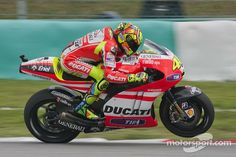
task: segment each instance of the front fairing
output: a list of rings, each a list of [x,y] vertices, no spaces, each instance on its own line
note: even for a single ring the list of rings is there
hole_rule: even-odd
[[[155,43],[147,39],[144,42],[144,44],[141,51],[140,52],[139,59],[139,63],[141,63],[141,66],[144,67],[153,68],[161,71],[164,73],[166,72],[162,71],[163,69],[163,67],[167,68],[167,69],[172,67],[172,71],[179,70],[183,73],[184,68],[183,65],[176,55],[173,54],[170,50]],[[172,66],[169,65],[168,62],[172,62]],[[162,69],[160,69],[161,67]]]
[[[145,71],[145,69],[150,68],[158,70],[165,74],[178,70],[182,73],[183,73],[184,69],[183,65],[176,55],[174,55],[171,51],[164,47],[162,47],[151,41],[147,39],[146,39],[142,48],[138,53],[138,54],[127,57],[125,56],[121,57],[120,61],[116,63],[116,68],[115,70],[121,71],[127,73],[135,73],[143,71]]]
[[[143,72],[143,71],[147,72],[151,79],[150,79],[149,83],[135,89],[135,90],[146,91],[165,91],[172,87],[182,80],[184,72],[184,68],[183,65],[176,55],[175,55],[169,50],[156,44],[149,40],[145,40],[144,45],[141,50],[139,54],[133,56],[121,58],[120,62],[117,65],[118,70],[127,73],[134,73]]]

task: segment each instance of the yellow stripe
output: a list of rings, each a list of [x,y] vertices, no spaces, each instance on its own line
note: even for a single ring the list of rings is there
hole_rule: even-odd
[[[60,64],[59,58],[57,57],[56,56],[53,60],[53,66],[55,74],[58,78],[58,79],[63,80],[62,76],[63,72],[64,71],[60,68],[58,68],[58,64]]]
[[[95,47],[94,54],[98,55],[99,53],[105,45],[106,43],[106,41],[101,42],[96,48]]]

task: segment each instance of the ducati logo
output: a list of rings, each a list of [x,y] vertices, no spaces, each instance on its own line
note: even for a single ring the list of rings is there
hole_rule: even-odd
[[[149,115],[151,111],[151,109],[146,110],[134,109],[126,108],[118,107],[108,106],[109,105],[105,106],[104,113],[111,113],[119,115],[121,114],[124,115]]]

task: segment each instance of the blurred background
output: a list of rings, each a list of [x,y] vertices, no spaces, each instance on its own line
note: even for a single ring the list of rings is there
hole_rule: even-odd
[[[43,56],[59,56],[61,51],[68,43],[93,30],[107,26],[111,26],[114,28],[122,21],[131,22],[138,25],[143,31],[144,37],[152,40],[172,50],[182,61],[185,67],[186,73],[185,79],[180,85],[186,84],[199,87],[211,98],[216,110],[216,119],[212,127],[209,132],[213,134],[214,139],[236,139],[236,118],[236,37],[236,0],[112,0],[114,1],[106,0],[0,0],[0,72],[0,136],[4,137],[19,136],[31,136],[24,125],[23,116],[23,109],[26,102],[33,93],[47,87],[53,83],[46,81],[42,81],[29,76],[25,76],[18,73],[18,67],[20,63],[18,56],[24,54],[31,59]],[[120,130],[112,132],[95,134],[81,135],[81,137],[102,137],[110,139],[132,139],[155,138],[178,138],[166,130],[159,121],[159,127],[148,129],[138,129]],[[158,108],[160,100],[156,101],[156,111],[158,114]]]
[[[106,0],[0,0],[0,18],[3,19],[80,19],[113,18],[234,18],[235,14],[236,0],[112,0],[114,1]]]

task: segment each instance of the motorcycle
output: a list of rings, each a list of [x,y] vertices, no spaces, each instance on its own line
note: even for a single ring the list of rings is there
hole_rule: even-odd
[[[214,120],[214,108],[208,97],[197,87],[185,86],[176,86],[182,79],[184,75],[184,69],[183,65],[177,57],[168,49],[146,39],[143,46],[142,50],[139,54],[128,57],[122,57],[116,64],[116,69],[125,73],[136,73],[145,71],[149,76],[147,83],[134,83],[116,84],[110,83],[108,87],[89,108],[100,117],[98,120],[89,120],[83,117],[68,114],[73,111],[73,106],[81,101],[83,97],[93,83],[90,78],[85,79],[79,78],[69,74],[62,70],[58,57],[43,57],[31,60],[28,60],[24,55],[20,56],[22,62],[19,69],[21,73],[30,75],[49,80],[57,84],[41,90],[31,96],[26,105],[24,111],[24,118],[26,126],[33,136],[44,142],[51,143],[67,143],[74,139],[81,132],[87,133],[100,132],[117,129],[132,128],[145,128],[157,126],[157,121],[154,109],[154,103],[157,97],[163,96],[159,108],[159,113],[161,121],[168,130],[174,134],[183,137],[193,137],[207,131],[211,126]],[[114,80],[123,79],[114,77]]]

